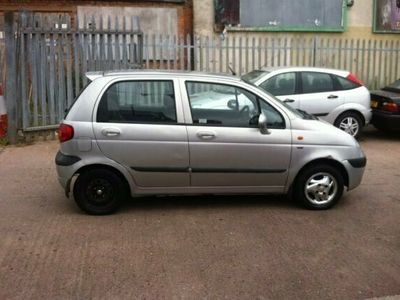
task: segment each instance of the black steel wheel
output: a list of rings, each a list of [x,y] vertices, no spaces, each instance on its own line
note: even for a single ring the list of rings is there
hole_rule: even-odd
[[[79,175],[75,183],[73,192],[75,201],[80,208],[87,213],[94,215],[101,215],[110,214],[116,211],[126,197],[127,193],[127,188],[124,181],[115,173],[107,169],[92,169]]]

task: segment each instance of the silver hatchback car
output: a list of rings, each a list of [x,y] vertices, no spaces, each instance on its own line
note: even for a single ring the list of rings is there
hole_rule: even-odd
[[[62,122],[59,130],[60,150],[55,157],[59,179],[68,197],[71,190],[78,207],[90,214],[106,214],[114,212],[126,196],[196,194],[290,194],[306,207],[312,209],[326,209],[332,207],[341,197],[346,186],[348,191],[360,185],[367,159],[357,141],[351,136],[329,124],[303,112],[299,112],[255,86],[245,83],[237,77],[189,72],[166,72],[141,70],[86,74],[91,82],[81,93]],[[244,98],[246,105],[238,105]],[[227,102],[221,108],[221,99]],[[212,102],[220,103],[213,107]]]

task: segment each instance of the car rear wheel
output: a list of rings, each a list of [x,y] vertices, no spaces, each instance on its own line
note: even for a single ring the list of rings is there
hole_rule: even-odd
[[[106,169],[94,169],[85,172],[79,175],[75,183],[73,192],[75,201],[80,208],[88,214],[97,215],[101,215],[110,214],[116,211],[120,206],[122,202],[126,197],[127,193],[127,189],[123,180],[115,173]]]
[[[355,113],[351,112],[346,112],[342,114],[336,119],[336,120],[334,124],[335,126],[356,138],[359,136],[362,130],[363,123],[359,115]]]
[[[297,178],[294,189],[294,197],[304,206],[309,209],[320,210],[329,208],[335,205],[342,196],[344,188],[344,182],[343,177],[339,170],[333,166],[322,164],[324,165],[313,165],[302,171]]]

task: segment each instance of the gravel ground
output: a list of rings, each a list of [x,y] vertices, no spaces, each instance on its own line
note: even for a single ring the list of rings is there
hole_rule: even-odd
[[[249,196],[181,197],[144,198],[130,201],[116,215],[99,217],[82,214],[71,200],[66,199],[56,177],[54,157],[58,147],[57,142],[43,142],[28,146],[13,147],[9,146],[0,152],[0,299],[41,299],[90,298],[123,299],[129,298],[152,299],[233,299],[360,299],[399,295],[400,289],[400,137],[396,135],[385,135],[370,128],[360,142],[368,157],[368,165],[362,185],[355,190],[345,194],[341,202],[333,209],[319,212],[304,210],[287,200],[276,197]]]

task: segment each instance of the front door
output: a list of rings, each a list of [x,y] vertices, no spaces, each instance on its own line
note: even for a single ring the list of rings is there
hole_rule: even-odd
[[[178,84],[171,80],[129,80],[127,81],[119,81],[111,84],[101,98],[93,124],[94,131],[100,150],[109,158],[119,163],[130,170],[136,184],[145,187],[182,187],[189,186],[189,153],[186,129],[183,123],[181,104],[176,101],[176,96],[174,85]]]
[[[186,81],[185,86],[187,92],[190,108],[192,124],[187,126],[189,142],[191,178],[191,187],[237,186],[246,187],[270,187],[272,192],[280,190],[285,186],[287,177],[291,153],[291,133],[288,121],[278,110],[252,93],[241,88],[229,85],[202,82]],[[267,116],[270,133],[265,135],[260,132],[256,123],[261,110]],[[225,105],[220,104],[225,100]]]

